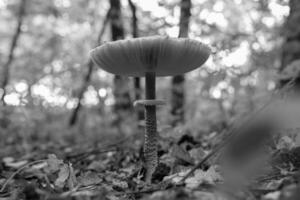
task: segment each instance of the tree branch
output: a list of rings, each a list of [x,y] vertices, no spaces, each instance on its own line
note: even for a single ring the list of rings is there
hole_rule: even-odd
[[[25,12],[26,0],[21,0],[18,14],[17,19],[17,24],[14,35],[13,34],[12,42],[10,47],[9,54],[7,61],[4,65],[3,68],[3,79],[1,83],[1,87],[3,90],[3,92],[1,97],[1,101],[4,106],[6,104],[4,99],[6,95],[6,87],[9,81],[10,75],[10,67],[13,61],[14,57],[14,52],[17,46],[17,43],[21,34],[21,28],[23,23],[23,19],[25,15]]]

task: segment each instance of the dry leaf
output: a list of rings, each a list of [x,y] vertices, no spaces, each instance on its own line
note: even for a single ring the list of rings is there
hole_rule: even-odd
[[[67,183],[68,183],[68,187],[69,189],[73,189],[77,184],[76,176],[75,175],[74,170],[71,163],[69,163],[68,166],[69,171],[69,175]]]
[[[69,173],[69,168],[67,164],[64,164],[60,169],[58,174],[58,178],[56,179],[54,184],[56,184],[54,185],[60,188],[63,188],[65,185],[67,180],[68,180],[70,172]]]
[[[79,184],[83,186],[87,186],[95,184],[98,184],[102,182],[103,181],[102,178],[99,177],[97,173],[89,171],[84,173],[78,178],[78,180]]]
[[[61,166],[62,165],[64,164],[62,160],[57,159],[56,155],[52,154],[50,154],[49,156],[48,154],[47,165],[48,165],[46,169],[49,173],[53,173],[59,170],[60,170]]]
[[[186,179],[185,182],[187,187],[192,188],[196,188],[200,186],[202,184],[208,184],[213,185],[218,182],[222,181],[222,176],[217,172],[216,171],[214,166],[212,166],[206,171],[202,171],[204,170],[199,169],[194,172],[194,176]]]
[[[190,154],[185,150],[181,147],[177,145],[174,145],[171,150],[171,155],[173,156],[180,161],[183,161],[190,164],[194,164],[194,161]]]

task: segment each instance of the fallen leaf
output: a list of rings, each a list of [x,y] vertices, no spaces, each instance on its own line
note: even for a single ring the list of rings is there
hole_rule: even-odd
[[[56,179],[54,184],[56,184],[54,185],[60,188],[63,188],[65,185],[67,180],[68,180],[70,173],[69,168],[67,164],[64,164],[60,169],[58,174],[58,178]]]
[[[74,170],[71,163],[69,163],[68,166],[69,171],[69,175],[67,183],[68,183],[68,187],[69,189],[73,189],[75,186],[76,184],[77,186],[77,182]]]
[[[102,178],[99,177],[97,173],[89,171],[82,174],[82,175],[78,177],[78,184],[82,186],[87,186],[97,184],[102,182],[103,181]]]
[[[182,161],[190,164],[194,164],[194,160],[188,152],[178,145],[174,145],[171,150],[171,155],[173,156],[180,161]]]
[[[175,184],[178,184],[187,173],[189,173],[190,170],[185,170],[187,171],[184,171],[177,173],[167,176],[164,177],[163,181],[170,181]]]
[[[47,165],[46,169],[49,173],[53,173],[59,170],[60,170],[61,166],[62,165],[64,164],[62,160],[57,159],[56,155],[52,154],[51,154],[49,155],[48,156],[47,163],[48,167]]]
[[[28,161],[27,160],[19,161],[15,161],[14,158],[10,157],[6,157],[2,159],[4,163],[5,166],[9,167],[14,168],[16,169],[21,167],[28,163]]]
[[[200,162],[207,154],[203,149],[202,147],[198,147],[200,148],[195,148],[189,151],[189,153],[193,159],[197,162]]]

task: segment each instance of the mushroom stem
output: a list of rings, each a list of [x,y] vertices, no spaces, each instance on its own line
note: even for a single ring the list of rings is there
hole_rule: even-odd
[[[152,175],[154,172],[158,164],[157,145],[157,138],[158,136],[157,132],[156,117],[156,106],[154,105],[145,105],[145,128],[144,149],[144,153],[146,169],[146,181],[147,183],[151,183]],[[147,72],[145,76],[145,84],[146,100],[150,100],[155,99],[155,73],[153,72]]]

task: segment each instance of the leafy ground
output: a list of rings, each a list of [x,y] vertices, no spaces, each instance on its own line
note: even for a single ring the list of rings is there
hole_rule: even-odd
[[[299,130],[286,130],[285,134],[262,138],[255,137],[254,133],[264,134],[268,132],[268,128],[255,123],[255,126],[243,127],[244,136],[252,134],[253,142],[246,137],[242,136],[230,140],[230,144],[220,150],[206,162],[197,169],[185,181],[181,180],[195,165],[225,142],[223,134],[211,133],[200,138],[195,138],[190,134],[174,129],[164,131],[164,137],[160,138],[159,151],[160,163],[153,177],[153,186],[146,186],[143,180],[144,169],[142,165],[141,136],[135,135],[125,137],[117,136],[107,136],[103,139],[99,139],[92,141],[77,140],[76,146],[71,136],[61,136],[58,141],[36,138],[29,138],[25,141],[12,132],[8,134],[2,132],[1,161],[0,170],[1,200],[10,199],[24,199],[28,200],[49,199],[108,199],[112,200],[119,199],[207,199],[211,200],[228,199],[269,199],[294,200],[299,199],[300,191],[298,183],[300,175],[299,171],[300,163],[300,144],[297,138]],[[255,147],[255,149],[247,147],[247,143]],[[260,141],[265,142],[257,145]]]

